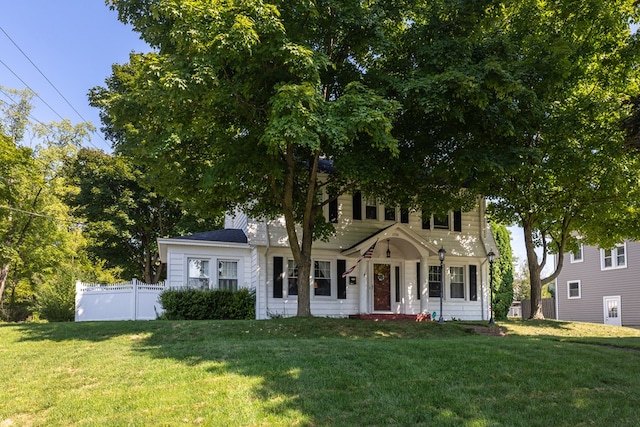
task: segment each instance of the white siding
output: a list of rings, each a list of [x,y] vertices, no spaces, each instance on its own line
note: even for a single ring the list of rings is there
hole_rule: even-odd
[[[216,284],[217,260],[238,260],[238,288],[252,288],[253,284],[251,280],[251,256],[249,247],[215,247],[211,245],[202,245],[194,246],[187,244],[168,245],[167,285],[172,288],[178,288],[186,286],[187,280],[187,264],[189,258],[201,258],[210,260],[211,277],[212,285]]]
[[[312,260],[331,261],[332,291],[330,296],[315,296],[311,288],[311,313],[316,316],[345,317],[352,314],[371,312],[373,287],[366,279],[371,276],[373,263],[387,263],[400,268],[400,302],[395,301],[395,283],[392,284],[392,312],[418,315],[423,307],[426,311],[439,313],[439,299],[425,297],[422,306],[417,294],[417,262],[423,262],[428,265],[439,265],[437,250],[442,247],[446,249],[445,273],[450,265],[463,266],[467,274],[470,263],[478,267],[477,291],[479,301],[469,301],[468,294],[469,278],[465,277],[465,300],[452,300],[449,296],[449,274],[445,275],[445,298],[443,302],[444,317],[448,320],[453,317],[468,320],[488,319],[486,278],[487,274],[486,254],[489,247],[495,249],[493,238],[487,231],[483,202],[471,212],[462,213],[462,231],[453,231],[454,217],[450,214],[450,230],[422,229],[421,212],[411,213],[408,224],[400,224],[400,211],[396,209],[396,221],[384,221],[384,206],[379,206],[379,220],[352,220],[352,196],[346,195],[338,199],[339,218],[335,235],[326,242],[314,242]],[[168,286],[185,286],[187,275],[186,269],[188,257],[207,257],[211,259],[239,259],[242,275],[239,279],[239,286],[256,288],[256,318],[262,319],[274,316],[294,316],[297,311],[297,297],[284,294],[284,298],[273,298],[273,256],[281,257],[286,271],[286,260],[292,258],[283,219],[267,221],[251,219],[240,213],[225,218],[226,227],[244,229],[248,237],[248,245],[213,242],[186,243],[177,239],[167,244]],[[338,299],[337,260],[345,260],[347,268],[352,267],[364,249],[363,242],[379,231],[378,242],[372,258],[363,260],[350,275],[356,278],[356,285],[346,284],[346,299]],[[351,253],[342,252],[348,248],[353,248],[357,244],[361,244]],[[387,247],[391,252],[390,258],[386,257]],[[426,278],[420,277],[425,284]]]

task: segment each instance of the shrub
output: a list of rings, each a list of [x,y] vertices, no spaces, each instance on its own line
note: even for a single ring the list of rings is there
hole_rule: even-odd
[[[54,280],[50,283],[43,283],[38,290],[35,307],[35,312],[40,318],[45,319],[51,322],[58,322],[73,321],[75,316],[75,283],[71,280],[67,278],[62,278],[59,280]]]
[[[160,301],[165,311],[162,317],[169,320],[214,320],[226,319],[230,320],[255,319],[255,292],[244,289],[234,292],[227,290],[174,289],[164,290],[160,295]]]

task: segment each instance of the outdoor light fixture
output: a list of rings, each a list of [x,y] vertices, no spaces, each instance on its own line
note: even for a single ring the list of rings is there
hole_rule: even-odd
[[[440,263],[440,274],[441,278],[440,282],[440,313],[438,322],[443,324],[444,320],[442,313],[443,309],[444,280],[443,263],[446,255],[446,251],[442,246],[438,252]]]
[[[493,309],[493,263],[495,258],[495,254],[491,249],[490,251],[487,255],[490,266],[490,298],[489,305],[490,315],[489,324],[494,324]]]
[[[389,258],[390,258],[391,255],[389,243],[389,239],[387,239],[388,247],[386,253],[386,257]]]

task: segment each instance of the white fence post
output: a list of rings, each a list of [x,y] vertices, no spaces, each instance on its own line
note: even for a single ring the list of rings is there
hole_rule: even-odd
[[[131,320],[137,320],[137,311],[138,289],[138,281],[135,277],[132,280],[133,287],[132,292],[132,313]]]

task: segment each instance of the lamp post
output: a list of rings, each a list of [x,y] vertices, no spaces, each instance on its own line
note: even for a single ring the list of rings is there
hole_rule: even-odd
[[[444,279],[443,264],[445,257],[446,251],[442,246],[438,252],[440,263],[440,274],[441,278],[440,282],[440,311],[438,323],[444,323],[443,313],[442,315],[443,307],[444,284]]]
[[[493,309],[493,264],[495,256],[495,254],[491,249],[490,251],[487,255],[489,261],[490,267],[490,298],[489,305],[490,315],[489,324],[494,324]]]

